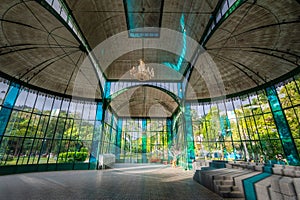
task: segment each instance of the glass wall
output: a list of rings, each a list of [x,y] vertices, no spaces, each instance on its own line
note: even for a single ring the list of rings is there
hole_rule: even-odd
[[[117,119],[115,115],[114,116],[110,110],[106,110],[104,120],[104,126],[100,148],[100,153],[103,154],[115,154],[116,146],[116,133]]]
[[[96,103],[67,99],[35,91],[21,86],[15,103],[10,114],[0,145],[0,165],[20,165],[41,164],[64,163],[89,163],[92,140],[94,132],[94,125],[96,112]],[[7,107],[3,102],[9,88],[9,81],[1,79],[0,84],[0,109]]]
[[[275,160],[277,154],[285,155],[270,106],[266,92],[264,90],[253,93],[228,100],[205,103],[191,103],[194,139],[196,150],[196,154],[198,158],[207,159],[230,160],[249,160],[258,161],[261,155],[266,160]],[[299,90],[300,78],[297,76],[282,83],[275,85],[278,96],[292,135],[293,140],[299,153],[300,153],[300,97]]]
[[[123,118],[122,121],[122,130],[120,162],[131,163],[161,163],[164,161],[168,161],[168,141],[167,134],[166,119],[139,119]],[[143,147],[145,148],[143,151]]]
[[[111,95],[116,93],[127,87],[132,87],[140,85],[144,85],[145,83],[139,82],[125,82],[119,81],[117,82],[109,82],[110,84],[110,88],[107,89],[110,90],[106,92],[110,95]],[[178,84],[181,84],[178,82],[150,82],[150,81],[145,84],[155,86],[159,88],[162,88],[171,92],[175,95],[179,96],[180,88],[178,88]]]
[[[185,132],[185,121],[182,112],[173,115],[172,120],[163,118],[143,119],[119,118],[109,110],[103,110],[102,103],[97,108],[97,102],[93,102],[64,98],[47,94],[14,84],[4,79],[0,79],[0,166],[14,166],[40,164],[73,164],[94,162],[98,152],[103,154],[108,153],[117,154],[117,161],[129,163],[149,163],[169,161],[176,157],[179,165],[184,166],[187,161],[187,136]],[[261,155],[266,160],[275,160],[278,154],[284,155],[284,151],[278,131],[278,123],[275,119],[265,89],[253,93],[229,99],[202,103],[189,102],[191,110],[192,128],[196,158],[203,159],[232,160],[249,160],[258,161]],[[296,147],[299,155],[300,151],[300,76],[298,75],[274,86],[290,131],[292,140]],[[96,121],[97,110],[101,111]],[[91,151],[94,155],[91,159]]]

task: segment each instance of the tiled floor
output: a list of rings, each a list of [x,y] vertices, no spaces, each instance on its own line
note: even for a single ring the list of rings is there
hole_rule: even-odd
[[[221,197],[213,193],[193,180],[193,171],[185,171],[180,168],[174,168],[164,165],[153,165],[117,164],[114,169],[93,171],[70,171],[50,172],[34,173],[0,176],[0,199],[11,200],[20,199],[20,200],[47,199],[55,200],[60,199],[70,199],[74,200],[79,199],[118,199],[122,200],[143,199],[160,199],[183,200],[208,199],[206,200],[222,199]]]

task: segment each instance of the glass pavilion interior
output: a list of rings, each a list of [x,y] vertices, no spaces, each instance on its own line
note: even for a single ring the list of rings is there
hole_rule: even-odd
[[[282,154],[288,165],[300,165],[300,8],[298,0],[274,1],[266,0],[91,0],[1,0],[0,8],[0,169],[16,172],[73,169],[96,169],[100,154],[114,154],[118,163],[168,163],[176,157],[179,166],[190,170],[194,159],[213,160],[258,160],[262,156],[266,163],[276,160],[276,154]],[[130,69],[140,69],[140,58],[145,65],[144,76],[132,76]]]

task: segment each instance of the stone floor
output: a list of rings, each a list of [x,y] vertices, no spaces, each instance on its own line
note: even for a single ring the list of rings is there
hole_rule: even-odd
[[[51,172],[31,173],[0,176],[0,199],[10,200],[11,199],[29,200],[38,199],[42,200],[47,199],[55,200],[60,199],[70,199],[74,200],[79,199],[118,199],[122,200],[147,199],[155,199],[190,200],[201,199],[214,200],[223,199],[199,184],[192,179],[193,171],[185,171],[180,168],[172,168],[168,165],[120,164],[116,164],[114,169],[83,171],[67,171]]]

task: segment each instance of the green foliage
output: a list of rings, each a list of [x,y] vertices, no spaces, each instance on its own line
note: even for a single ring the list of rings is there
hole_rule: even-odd
[[[279,153],[283,154],[283,150],[277,128],[269,104],[268,99],[264,91],[260,91],[256,96],[254,95],[249,98],[234,101],[235,103],[234,117],[229,119],[230,121],[230,128],[232,133],[231,137],[224,137],[224,143],[220,140],[218,132],[220,132],[220,121],[218,120],[218,116],[222,117],[222,111],[213,105],[210,110],[206,111],[205,115],[200,118],[196,109],[191,111],[193,118],[193,132],[195,137],[202,134],[204,138],[202,144],[196,142],[198,149],[211,152],[218,151],[225,147],[228,152],[238,151],[242,151],[249,157],[260,155],[264,155],[269,159],[275,159],[275,155]],[[292,82],[277,88],[278,95],[288,123],[290,130],[299,153],[300,153],[300,105],[299,80],[296,82]]]
[[[0,161],[12,161],[14,158],[14,156],[6,154],[2,156],[0,156]]]
[[[58,157],[58,161],[59,163],[74,162],[81,162],[85,161],[88,155],[88,149],[86,148],[82,148],[80,152],[68,152],[60,153]]]
[[[88,152],[88,148],[81,148],[80,152]]]

